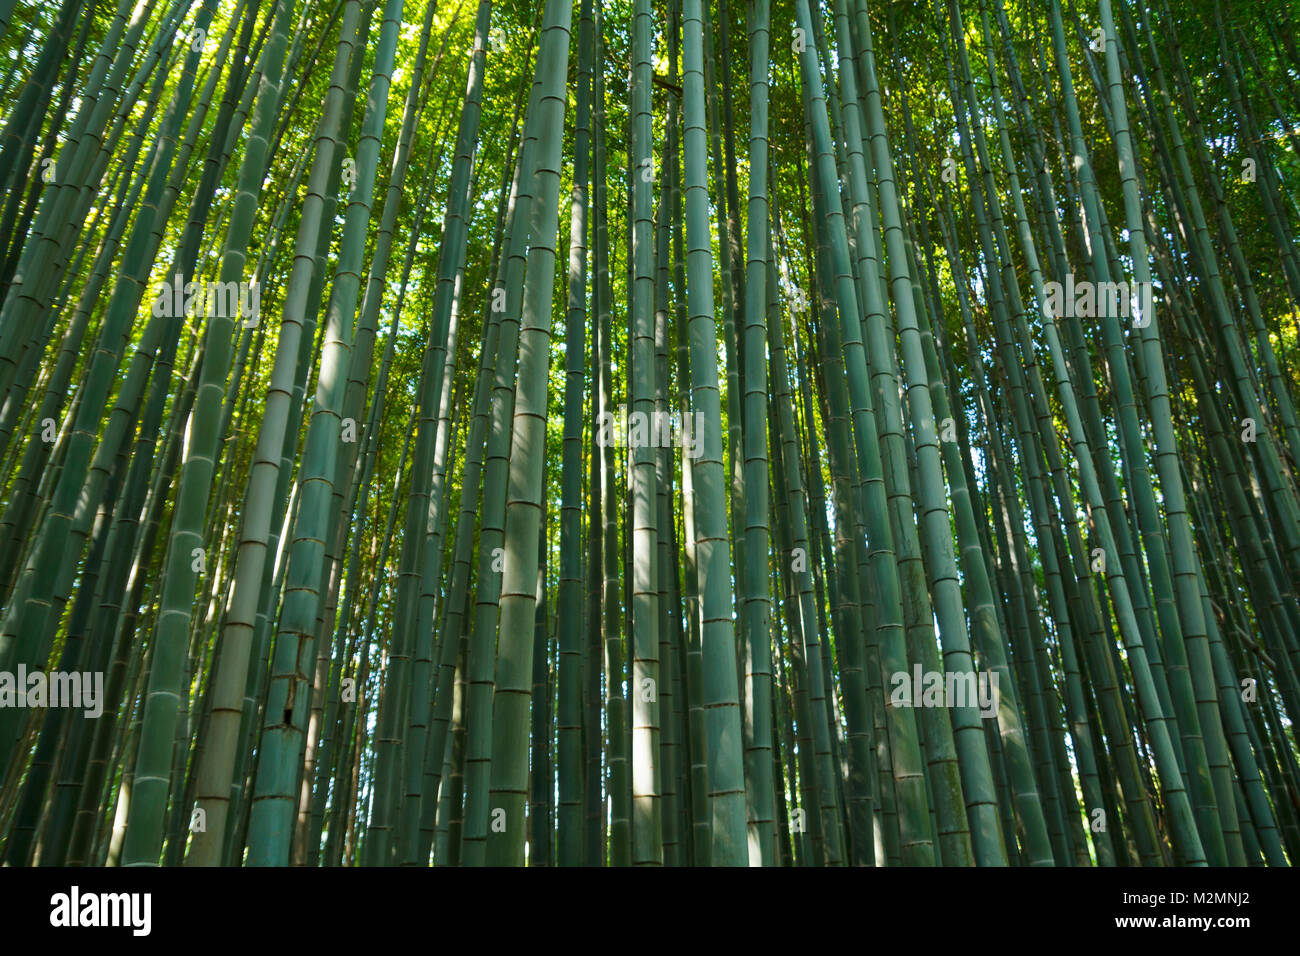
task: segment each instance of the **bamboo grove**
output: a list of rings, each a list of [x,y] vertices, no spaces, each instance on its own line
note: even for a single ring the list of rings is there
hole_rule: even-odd
[[[537,0],[0,0],[0,857],[5,865],[801,865],[1085,866],[1286,865],[1300,854],[1300,242],[1300,8],[1281,0]]]

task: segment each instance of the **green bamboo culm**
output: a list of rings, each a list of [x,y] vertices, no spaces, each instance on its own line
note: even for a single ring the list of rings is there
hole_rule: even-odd
[[[537,164],[536,220],[528,255],[519,346],[519,367],[511,446],[511,459],[506,516],[506,547],[503,560],[495,690],[493,701],[493,752],[490,793],[496,819],[488,840],[486,862],[490,865],[523,865],[525,844],[524,811],[528,775],[527,718],[531,687],[530,678],[533,632],[529,625],[536,608],[537,557],[535,547],[530,551],[516,543],[539,537],[543,487],[542,456],[529,451],[540,447],[546,424],[553,275],[558,224],[558,195],[572,4],[565,0],[548,0],[540,37],[536,73],[540,85],[539,96],[530,109],[538,109],[539,137]]]
[[[722,458],[722,431],[717,372],[718,363],[711,278],[712,262],[708,233],[704,107],[702,5],[699,0],[683,0],[684,187],[686,238],[687,301],[691,360],[691,405],[698,431],[692,437],[700,451],[692,467],[696,505],[696,547],[702,634],[702,693],[705,709],[712,864],[747,865],[745,792],[736,670],[736,645],[730,606],[732,602]]]

